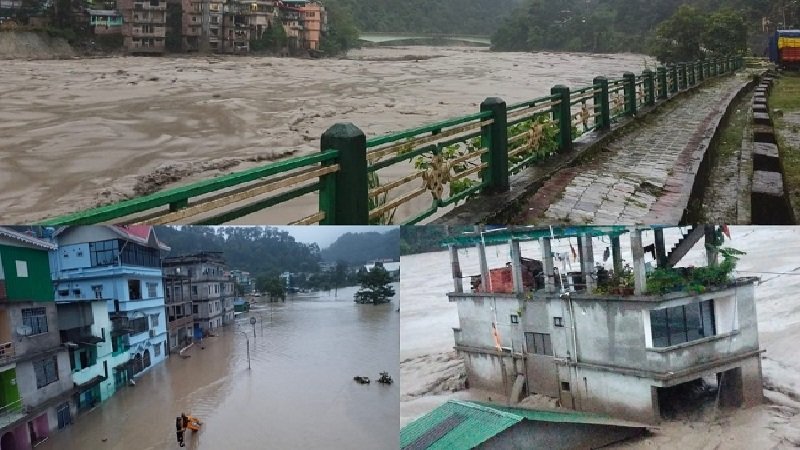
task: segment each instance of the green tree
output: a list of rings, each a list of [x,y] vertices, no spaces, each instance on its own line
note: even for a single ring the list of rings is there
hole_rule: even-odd
[[[283,284],[279,278],[274,276],[264,276],[257,278],[256,285],[258,290],[267,294],[270,295],[271,299],[277,299],[275,298],[285,299],[285,289]]]
[[[328,30],[322,35],[320,46],[320,50],[329,56],[333,56],[345,54],[351,49],[358,46],[359,34],[358,30],[349,11],[336,4],[327,4],[328,24]]]
[[[390,302],[395,293],[394,289],[391,285],[392,281],[390,274],[383,267],[376,265],[369,272],[363,273],[360,280],[361,288],[355,295],[355,302],[361,304],[370,303],[377,304]]]
[[[682,5],[673,16],[659,25],[656,30],[656,39],[651,45],[652,54],[660,61],[664,63],[671,63],[701,59],[704,55],[701,44],[707,28],[706,19],[700,10],[691,6]]]
[[[748,28],[743,15],[729,9],[725,9],[716,12],[708,17],[703,43],[705,48],[714,54],[725,55],[743,54],[747,50],[748,32]]]

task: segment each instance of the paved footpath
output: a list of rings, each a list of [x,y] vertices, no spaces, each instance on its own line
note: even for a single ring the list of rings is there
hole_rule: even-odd
[[[526,208],[515,222],[530,224],[560,223],[609,225],[614,224],[678,224],[690,199],[694,176],[718,124],[728,105],[747,82],[743,77],[734,76],[715,81],[685,98],[674,101],[650,117],[646,117],[643,124],[610,143],[591,161],[557,172],[529,199]]]

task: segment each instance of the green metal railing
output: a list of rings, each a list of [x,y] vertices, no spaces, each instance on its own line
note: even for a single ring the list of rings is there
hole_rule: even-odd
[[[318,211],[289,223],[302,224],[312,223],[352,225],[363,224],[418,223],[446,208],[479,194],[501,192],[509,190],[511,175],[571,149],[574,141],[588,132],[607,132],[616,121],[634,117],[641,111],[712,78],[744,67],[743,58],[736,57],[700,61],[645,70],[642,74],[625,73],[621,79],[595,78],[591,86],[574,89],[561,85],[553,86],[551,95],[511,105],[498,98],[487,98],[476,113],[370,139],[354,124],[336,124],[322,135],[320,154],[298,157],[152,194],[44,221],[45,225],[88,224],[105,222],[162,224],[169,223],[221,224],[307,196],[317,196]]]

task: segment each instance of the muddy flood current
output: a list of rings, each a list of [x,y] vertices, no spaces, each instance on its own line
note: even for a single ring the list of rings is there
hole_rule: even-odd
[[[511,103],[549,95],[552,85],[585,86],[597,75],[619,78],[626,71],[641,72],[647,64],[644,56],[631,54],[499,53],[468,47],[398,47],[364,49],[352,52],[347,59],[312,60],[262,57],[125,57],[39,61],[11,60],[0,65],[0,222],[23,223],[91,207],[235,170],[240,170],[289,156],[319,152],[319,136],[335,122],[351,122],[362,128],[369,137],[479,111],[480,101],[496,95]],[[316,211],[316,198],[309,194],[286,205],[243,218],[240,223],[285,223]],[[381,176],[393,177],[410,169],[402,165],[382,170]]]
[[[183,412],[197,416],[205,423],[199,432],[186,431],[186,449],[286,449],[290,448],[387,449],[398,447],[399,423],[398,418],[399,386],[376,383],[358,384],[352,378],[361,374],[375,381],[382,370],[398,380],[399,315],[396,303],[380,305],[356,305],[353,301],[354,287],[330,292],[291,297],[284,303],[258,305],[236,319],[237,324],[226,327],[218,336],[207,338],[186,351],[187,359],[174,355],[136,379],[136,385],[126,387],[91,411],[77,418],[73,425],[54,435],[38,448],[46,450],[122,449],[177,449],[174,425],[176,416]],[[248,371],[245,337],[238,330],[246,332],[250,341],[251,367]],[[255,339],[249,320],[251,316],[257,318]]]

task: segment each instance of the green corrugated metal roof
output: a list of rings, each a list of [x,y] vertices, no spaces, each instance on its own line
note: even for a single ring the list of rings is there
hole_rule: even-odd
[[[402,450],[435,449],[471,449],[499,434],[510,427],[524,420],[566,423],[581,423],[633,427],[646,427],[646,425],[618,420],[604,415],[574,411],[537,410],[502,406],[486,403],[450,400],[443,405],[404,427],[400,434],[400,445]]]
[[[470,449],[493,437],[513,425],[523,420],[522,416],[501,411],[494,408],[467,402],[455,401],[451,400],[422,417],[409,424],[400,431],[400,445],[402,449],[424,448],[435,449]],[[428,445],[418,445],[425,441],[427,437],[456,415],[464,419],[448,430],[441,430],[445,434]]]
[[[634,229],[633,227],[619,226],[562,226],[546,227],[533,226],[529,227],[513,227],[487,230],[481,233],[469,232],[447,238],[442,241],[443,246],[451,245],[462,246],[474,245],[483,242],[488,245],[502,244],[507,243],[511,239],[522,241],[536,240],[553,236],[557,238],[566,238],[582,236],[618,236]],[[648,229],[659,228],[657,226],[647,226],[639,229]]]

